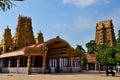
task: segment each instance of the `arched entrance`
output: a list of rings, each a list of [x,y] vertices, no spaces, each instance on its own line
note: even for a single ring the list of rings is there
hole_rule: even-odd
[[[48,60],[49,64],[48,64],[50,72],[59,72],[70,71],[65,69],[68,69],[70,64],[69,61],[69,50],[71,47],[65,40],[61,39],[58,37],[53,39],[52,39],[48,41],[47,40],[47,44],[48,50],[47,55],[49,62]]]

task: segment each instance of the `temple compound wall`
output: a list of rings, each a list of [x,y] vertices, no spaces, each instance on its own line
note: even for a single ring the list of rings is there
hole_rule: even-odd
[[[32,28],[32,23],[31,18],[22,16],[19,16],[18,18],[18,22],[15,34],[12,38],[11,31],[11,30],[7,25],[7,27],[4,31],[3,37],[1,41],[0,48],[0,70],[1,72],[20,73],[25,73],[29,74],[34,73],[46,73],[65,72],[78,72],[82,70],[81,58],[83,55],[84,54],[80,51],[73,49],[68,42],[62,39],[58,36],[47,41],[44,41],[43,33],[39,32],[37,37],[35,39],[34,36]]]

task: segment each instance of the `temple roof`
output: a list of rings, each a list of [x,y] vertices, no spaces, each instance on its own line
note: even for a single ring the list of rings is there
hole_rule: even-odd
[[[14,51],[6,53],[0,55],[0,58],[9,57],[13,56],[17,56],[24,55],[25,46],[24,48]]]
[[[28,46],[25,47],[15,51],[4,53],[0,55],[0,58],[9,57],[14,56],[27,55],[32,54],[32,55],[36,54],[40,55],[38,54],[44,53],[42,52],[46,49],[44,48],[48,46],[48,45],[52,45],[54,43],[58,41],[62,41],[66,46],[67,44],[69,48],[71,46],[67,43],[68,42],[58,37],[55,38],[53,38],[45,42],[32,45]]]
[[[53,38],[45,42],[46,44],[47,45],[52,44],[52,43],[57,41],[61,41],[68,45],[70,47],[71,47],[69,43],[63,39],[58,36],[55,38]]]
[[[88,63],[95,63],[96,61],[96,54],[86,54],[86,58]]]
[[[45,51],[49,50],[48,49],[54,48],[58,48],[61,47],[59,48],[63,47],[61,48],[66,47],[71,50],[73,54],[71,55],[76,56],[81,55],[82,56],[81,52],[82,54],[82,52],[77,50],[73,50],[75,49],[71,47],[68,42],[62,39],[58,36],[55,38],[53,38],[45,42],[32,45],[28,46],[25,47],[18,50],[6,53],[1,54],[0,57],[1,58],[10,57],[15,56],[19,56],[24,55],[22,56],[35,55],[43,55]]]
[[[36,44],[28,46],[25,47],[18,50],[13,51],[1,54],[0,57],[1,58],[14,56],[27,55],[31,54],[33,52],[34,50],[34,52],[33,56],[36,52],[37,54],[39,50],[40,53],[40,49],[37,48],[44,48],[43,45],[44,47],[44,43],[40,43],[42,44]]]

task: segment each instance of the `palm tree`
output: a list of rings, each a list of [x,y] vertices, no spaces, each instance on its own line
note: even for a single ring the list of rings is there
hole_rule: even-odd
[[[91,54],[95,53],[96,45],[95,41],[94,40],[90,40],[90,42],[86,43],[87,51],[87,53]]]
[[[80,45],[77,45],[76,50],[79,50],[83,52],[84,53],[86,53],[85,49]]]
[[[0,0],[0,10],[5,11],[12,8],[14,5],[15,7],[15,4],[11,2],[14,1],[25,1],[23,0]]]

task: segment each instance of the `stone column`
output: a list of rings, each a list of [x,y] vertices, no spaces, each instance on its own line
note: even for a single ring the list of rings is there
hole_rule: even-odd
[[[43,69],[43,73],[46,73],[46,52],[44,56],[43,54],[43,63],[42,65]]]
[[[70,72],[72,72],[73,63],[72,62],[72,56],[71,51],[72,50],[68,49],[69,59],[69,63],[68,63],[70,68]]]
[[[27,74],[31,74],[31,68],[30,70],[31,62],[31,56],[28,56],[27,63]]]
[[[17,60],[17,68],[21,67],[20,66],[20,57],[18,55]]]
[[[48,48],[46,46],[44,49],[43,60],[42,66],[43,70],[43,73],[46,73],[46,62],[47,52]]]
[[[18,69],[20,66],[20,57],[18,55],[17,60],[17,72],[16,73],[20,72],[18,70]]]
[[[72,62],[71,58],[73,57],[69,56],[69,62],[70,72],[72,72]]]
[[[86,68],[87,66],[87,70],[89,70],[88,64],[87,62]]]
[[[95,70],[97,70],[97,66],[95,62]]]
[[[34,67],[35,57],[34,55],[32,58],[32,67]]]
[[[9,68],[12,66],[11,61],[12,63],[11,59],[12,60],[10,56],[8,63],[8,68]]]

